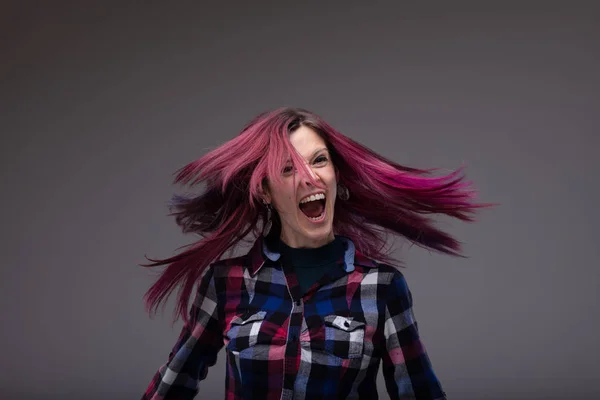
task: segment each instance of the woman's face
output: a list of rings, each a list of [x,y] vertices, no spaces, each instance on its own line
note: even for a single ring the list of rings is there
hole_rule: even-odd
[[[281,184],[269,181],[267,185],[265,200],[271,204],[279,215],[282,226],[281,238],[288,246],[297,248],[306,247],[320,247],[334,240],[333,227],[334,207],[337,191],[336,174],[324,140],[311,128],[305,126],[301,126],[290,135],[290,141],[292,145],[306,163],[309,171],[317,182],[322,183],[326,188],[321,189],[312,185],[302,170],[294,171],[291,162],[283,168]],[[296,195],[293,193],[296,185]],[[317,194],[316,198],[309,196]]]

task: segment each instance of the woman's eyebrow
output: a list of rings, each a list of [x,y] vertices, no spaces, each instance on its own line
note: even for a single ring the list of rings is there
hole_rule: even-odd
[[[314,157],[319,153],[325,150],[326,152],[327,150],[327,148],[323,147],[325,148],[321,148],[314,151],[310,158],[313,158]]]
[[[327,151],[329,150],[325,147],[318,149],[313,152],[309,158],[310,159],[314,158],[316,155],[323,151]],[[291,163],[291,158],[287,158],[286,163]]]

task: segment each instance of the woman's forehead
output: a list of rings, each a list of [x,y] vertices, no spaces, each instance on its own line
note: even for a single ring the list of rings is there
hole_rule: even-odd
[[[327,151],[327,146],[324,139],[310,127],[302,126],[290,134],[289,138],[290,142],[296,153],[307,160],[309,160],[321,151]],[[290,159],[289,153],[286,158]]]

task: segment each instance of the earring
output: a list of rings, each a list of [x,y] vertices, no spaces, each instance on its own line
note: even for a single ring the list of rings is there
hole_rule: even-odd
[[[263,202],[267,210],[267,220],[264,226],[263,227],[263,236],[266,237],[269,233],[272,226],[272,207],[270,203]]]
[[[350,195],[348,188],[344,185],[340,184],[338,184],[337,189],[338,196],[341,200],[346,201],[349,199]]]

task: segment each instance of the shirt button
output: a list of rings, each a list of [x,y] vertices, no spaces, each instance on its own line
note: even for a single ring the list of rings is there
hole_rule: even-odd
[[[351,324],[347,321],[345,321],[344,324],[345,327],[349,327],[350,325]]]

